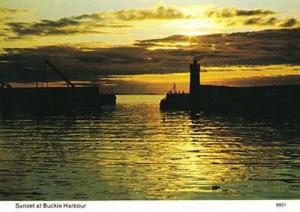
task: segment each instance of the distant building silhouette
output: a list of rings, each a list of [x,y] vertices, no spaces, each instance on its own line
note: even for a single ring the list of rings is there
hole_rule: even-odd
[[[197,94],[199,90],[200,86],[200,65],[197,60],[195,56],[192,64],[190,64],[190,94],[193,95]]]

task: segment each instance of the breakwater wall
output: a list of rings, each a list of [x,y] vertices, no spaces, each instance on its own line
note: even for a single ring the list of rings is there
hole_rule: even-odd
[[[244,114],[250,116],[264,116],[277,117],[300,116],[300,85],[272,86],[250,87],[235,87],[217,86],[201,85],[197,91],[192,94],[179,94],[171,93],[167,94],[165,98],[161,100],[160,107],[163,110],[182,110],[201,111],[213,113],[233,114]]]
[[[6,114],[20,112],[27,112],[36,114],[43,113],[64,113],[73,112],[77,110],[84,109],[93,109],[98,108],[105,105],[116,105],[116,98],[114,94],[100,94],[97,87],[78,87],[74,88],[60,87],[54,88],[0,88],[0,110],[2,114]]]

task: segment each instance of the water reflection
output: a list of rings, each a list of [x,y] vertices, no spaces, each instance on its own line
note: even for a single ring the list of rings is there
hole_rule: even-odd
[[[107,109],[101,113],[88,116],[64,117],[52,117],[36,120],[29,117],[13,120],[0,120],[0,200],[71,200],[134,199],[270,199],[299,198],[299,140],[300,129],[299,122],[272,122],[242,119],[237,117],[220,117],[201,114],[189,114],[184,112],[160,113],[157,103],[162,96],[120,96],[116,110]],[[213,190],[214,185],[220,186]]]

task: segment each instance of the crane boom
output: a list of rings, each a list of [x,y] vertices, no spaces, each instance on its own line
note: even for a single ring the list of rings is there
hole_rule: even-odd
[[[53,70],[54,71],[61,77],[63,78],[63,79],[66,83],[68,87],[76,88],[75,87],[75,86],[66,76],[51,63],[50,62],[49,60],[46,60],[46,64],[50,66]]]
[[[3,88],[12,88],[12,87],[9,83],[4,81],[0,81],[1,86],[0,87]]]

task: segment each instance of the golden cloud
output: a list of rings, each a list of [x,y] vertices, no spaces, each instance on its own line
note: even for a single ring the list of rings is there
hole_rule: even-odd
[[[88,14],[84,14],[79,16],[63,18],[56,20],[42,20],[38,22],[31,23],[21,22],[15,22],[7,23],[7,25],[11,31],[17,36],[12,38],[20,38],[26,36],[39,36],[60,35],[81,34],[102,33],[106,33],[98,30],[101,28],[120,28],[131,27],[131,25],[125,23],[132,21],[157,20],[163,20],[186,19],[190,18],[190,16],[183,13],[178,9],[170,7],[159,6],[148,10],[143,9],[121,10],[113,12],[108,12]],[[6,10],[10,11],[9,9]]]
[[[213,19],[215,22],[220,23],[226,26],[252,26],[265,27],[288,28],[295,28],[300,27],[300,23],[296,18],[292,17],[286,18],[282,18],[278,12],[271,10],[255,9],[249,10],[233,8],[214,8],[206,11],[205,16],[207,18]]]
[[[224,18],[241,17],[260,16],[271,15],[276,14],[276,12],[271,10],[256,9],[250,10],[241,9],[233,8],[217,8],[209,10],[205,13],[207,17],[220,18]]]

